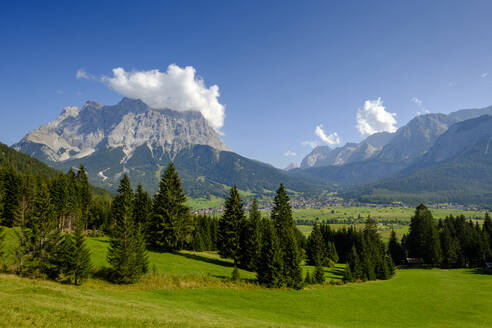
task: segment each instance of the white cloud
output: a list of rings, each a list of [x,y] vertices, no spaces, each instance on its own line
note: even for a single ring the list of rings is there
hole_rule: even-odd
[[[362,135],[366,134],[370,135],[379,132],[395,132],[397,128],[396,127],[397,122],[395,118],[396,113],[387,112],[380,97],[376,100],[366,100],[363,107],[359,108],[356,116],[357,120],[357,128]]]
[[[294,152],[290,150],[289,150],[285,152],[284,155],[285,156],[294,156],[298,155]]]
[[[415,97],[412,97],[410,101],[414,103],[418,106],[420,106],[418,107],[422,106],[422,100],[419,99]]]
[[[63,90],[58,89],[57,91],[56,89],[56,93],[61,95],[62,94],[64,93]]]
[[[481,78],[486,78],[487,77],[489,73],[487,72],[485,72],[481,74]]]
[[[92,80],[96,78],[91,74],[90,74],[84,70],[86,69],[80,68],[76,73],[76,77],[77,79],[81,79]]]
[[[314,148],[318,146],[318,141],[304,141],[300,144],[303,146],[308,146],[312,148]]]
[[[335,132],[327,136],[324,131],[322,125],[318,125],[315,130],[315,134],[324,142],[330,145],[334,145],[342,143],[341,142],[341,141],[337,133],[338,132]]]
[[[103,81],[107,83],[111,88],[127,97],[141,100],[151,107],[157,109],[171,109],[179,111],[184,111],[191,110],[200,112],[213,128],[217,130],[223,126],[225,114],[225,106],[219,103],[218,99],[220,95],[218,85],[213,85],[207,88],[202,78],[196,76],[196,71],[193,67],[189,66],[182,68],[174,64],[169,65],[166,72],[162,72],[156,69],[145,71],[137,71],[127,72],[122,68],[119,67],[112,70],[114,76],[110,77],[103,77]]]

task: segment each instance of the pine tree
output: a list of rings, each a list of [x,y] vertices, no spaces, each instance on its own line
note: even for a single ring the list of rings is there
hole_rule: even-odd
[[[147,230],[148,232],[148,242],[154,248],[162,250],[175,250],[184,249],[191,241],[193,226],[192,218],[189,209],[185,204],[186,200],[186,196],[182,188],[181,181],[173,163],[171,161],[162,176],[158,193],[155,195],[151,220]]]
[[[256,269],[257,264],[260,252],[261,242],[261,233],[260,229],[261,215],[255,198],[251,206],[248,219],[244,218],[241,224],[240,240],[239,261],[242,268],[253,271]]]
[[[261,250],[257,271],[257,278],[260,284],[273,288],[283,286],[282,267],[282,255],[279,242],[272,222],[266,219],[263,224]]]
[[[132,283],[138,281],[144,272],[142,265],[142,258],[137,258],[142,255],[139,249],[139,238],[133,215],[133,202],[134,196],[130,184],[130,180],[125,174],[120,183],[118,190],[118,194],[113,201],[112,212],[112,217],[114,221],[114,229],[113,234],[108,251],[108,261],[112,267],[112,280],[117,283]]]
[[[49,193],[47,185],[38,178],[35,198],[33,204],[33,209],[27,215],[23,233],[27,241],[24,249],[26,257],[25,268],[24,274],[35,276],[43,276],[48,275],[52,272],[51,261],[57,250],[56,248],[58,240],[59,231],[57,229],[57,222],[54,209],[50,201]]]
[[[283,278],[285,282],[287,287],[296,289],[300,289],[303,287],[302,270],[300,263],[301,259],[299,254],[299,250],[293,229],[290,229],[287,238],[283,252]]]
[[[18,210],[20,198],[21,198],[21,190],[22,180],[20,176],[16,170],[12,166],[8,166],[4,172],[3,183],[2,189],[4,190],[2,200],[3,202],[2,217],[0,220],[1,224],[8,227],[12,227],[14,223],[17,210]]]
[[[401,244],[399,243],[394,230],[392,230],[390,238],[388,245],[388,251],[392,259],[394,264],[398,265],[403,264],[405,258]]]
[[[225,209],[223,214],[219,221],[218,240],[218,245],[219,253],[222,257],[234,259],[234,265],[238,264],[240,252],[240,241],[241,225],[245,218],[242,201],[241,200],[236,186],[233,186],[230,191],[230,195],[225,202]]]
[[[328,264],[328,253],[325,246],[325,242],[322,235],[319,225],[315,222],[311,233],[307,241],[307,247],[306,251],[307,259],[307,263],[310,265]]]
[[[306,270],[306,274],[304,280],[304,285],[308,285],[313,283],[309,269],[307,272]]]
[[[318,284],[323,284],[325,281],[324,271],[322,266],[318,264],[318,265],[315,266],[315,268],[313,276],[313,281]]]
[[[76,183],[77,181],[76,188],[77,192],[80,206],[80,212],[82,220],[84,224],[84,228],[87,228],[89,207],[92,199],[92,196],[90,187],[84,165],[80,165],[78,172],[76,176]]]
[[[350,269],[353,281],[357,280],[358,279],[362,279],[363,274],[362,270],[362,266],[360,262],[360,259],[357,252],[355,245],[352,248],[350,253],[348,257],[348,263],[347,265]]]
[[[329,241],[328,244],[328,258],[331,260],[329,264],[331,265],[329,266],[334,266],[334,263],[337,263],[339,260],[338,254],[334,243],[331,241]]]
[[[283,259],[283,263],[282,278],[287,286],[293,288],[302,288],[302,271],[300,267],[300,254],[295,233],[291,207],[288,201],[290,201],[283,184],[281,184],[274,199],[274,206],[271,212],[271,218],[274,224],[277,235],[280,242],[280,246]]]
[[[441,251],[439,235],[431,213],[425,205],[421,204],[416,208],[415,214],[411,219],[409,234],[407,240],[407,246],[409,257],[419,257],[424,259],[425,263],[437,265],[440,263]]]
[[[149,219],[152,211],[152,200],[148,193],[144,190],[141,183],[139,183],[136,190],[134,200],[134,219],[135,223],[141,225],[144,231],[146,231],[146,228],[149,223]]]
[[[352,282],[354,281],[351,270],[350,265],[348,265],[345,267],[343,279],[346,282]]]
[[[83,223],[79,222],[76,226],[75,231],[73,238],[73,242],[74,246],[73,253],[72,257],[73,261],[72,267],[70,271],[72,278],[72,282],[76,285],[80,285],[88,276],[92,267],[90,256],[91,256],[89,249],[87,248],[85,236],[83,232]]]

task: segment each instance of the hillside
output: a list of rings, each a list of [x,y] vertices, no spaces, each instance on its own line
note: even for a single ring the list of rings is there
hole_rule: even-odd
[[[57,119],[29,133],[18,143],[13,148],[32,156],[58,169],[65,171],[72,167],[85,166],[91,183],[111,191],[115,191],[123,174],[128,174],[134,184],[142,183],[145,189],[152,193],[156,192],[162,171],[170,161],[174,162],[182,179],[185,192],[192,197],[206,198],[211,196],[224,197],[234,184],[244,191],[267,196],[283,182],[293,192],[318,193],[322,188],[319,184],[288,176],[286,172],[264,163],[246,158],[228,150],[217,133],[199,112],[191,111],[155,110],[139,100],[124,98],[117,105],[105,106],[89,101],[80,109],[76,107],[66,107]]]
[[[457,123],[437,139],[433,147],[413,165],[401,171],[396,177],[346,192],[345,196],[366,201],[389,202],[395,200],[399,200],[411,203],[417,203],[423,200],[431,202],[447,202],[473,204],[488,206],[492,203],[492,154],[489,148],[492,137],[492,116],[484,116]]]

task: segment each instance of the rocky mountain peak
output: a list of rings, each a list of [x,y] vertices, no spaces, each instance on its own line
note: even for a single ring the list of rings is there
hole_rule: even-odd
[[[121,161],[127,161],[132,155],[136,148],[144,145],[153,150],[159,149],[159,153],[168,153],[171,157],[180,150],[191,145],[207,145],[219,150],[229,150],[221,141],[216,132],[199,112],[179,112],[168,109],[162,110],[152,109],[140,100],[124,98],[118,104],[111,106],[104,106],[93,101],[86,102],[80,111],[77,107],[66,107],[57,119],[27,134],[14,148],[30,155],[48,162],[59,162],[74,158],[83,158],[104,147],[111,149],[121,148],[125,156]]]

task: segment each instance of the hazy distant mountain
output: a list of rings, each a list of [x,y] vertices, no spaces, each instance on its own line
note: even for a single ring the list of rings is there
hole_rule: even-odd
[[[449,126],[457,122],[458,120],[447,115],[441,114],[428,114],[417,116],[404,126],[398,129],[389,143],[385,145],[381,151],[376,156],[379,160],[393,162],[406,161],[414,159],[422,155],[428,151],[436,139],[447,130]]]
[[[299,165],[297,163],[293,162],[291,163],[284,168],[284,170],[288,171],[294,169],[299,168]]]
[[[448,130],[437,139],[429,151],[410,166],[399,172],[395,177],[348,192],[346,196],[368,201],[387,202],[397,200],[416,203],[423,200],[437,202],[472,203],[490,206],[492,202],[492,116],[482,116],[453,124]]]
[[[381,138],[377,134],[369,137],[359,144],[348,144],[343,147],[331,150],[324,148],[322,153],[315,149],[313,153],[317,155],[310,162],[311,166],[304,165],[303,170],[293,170],[288,172],[293,176],[303,177],[312,181],[322,181],[326,183],[335,183],[341,185],[363,185],[394,177],[410,174],[410,170],[414,168],[421,168],[429,163],[453,156],[458,149],[470,147],[474,136],[481,135],[480,131],[475,132],[474,129],[481,129],[474,124],[467,137],[450,134],[451,139],[439,139],[452,127],[463,119],[477,118],[484,113],[492,113],[492,106],[486,108],[457,111],[448,115],[442,114],[428,114],[418,116],[392,134],[386,134],[379,144],[372,140],[374,136]],[[364,145],[379,146],[379,150],[372,150],[364,152]],[[340,155],[350,151],[350,156],[337,162],[336,158],[341,159]],[[445,147],[444,142],[448,142],[452,148]],[[307,163],[311,154],[302,161]],[[357,158],[356,154],[363,154]]]
[[[300,167],[304,169],[313,167],[338,166],[354,162],[362,161],[370,158],[378,154],[381,150],[393,137],[392,133],[383,132],[381,133],[377,133],[370,136],[358,144],[354,143],[348,143],[343,146],[332,149],[327,146],[318,146],[302,160]]]
[[[288,188],[295,191],[313,191],[313,185],[296,178],[288,177],[284,171],[267,164],[245,158],[228,150],[214,129],[210,127],[201,114],[194,111],[181,112],[170,110],[158,110],[150,108],[141,101],[124,98],[121,102],[113,106],[105,106],[92,102],[87,102],[80,110],[75,107],[67,107],[56,120],[26,135],[14,148],[43,161],[56,168],[64,170],[84,164],[87,170],[91,183],[112,190],[116,189],[123,174],[128,174],[133,184],[142,183],[146,189],[152,192],[156,190],[163,170],[172,159],[182,177],[184,189],[190,196],[197,197],[211,195],[225,196],[229,187],[235,184],[241,189],[261,194],[275,190],[282,181]]]

